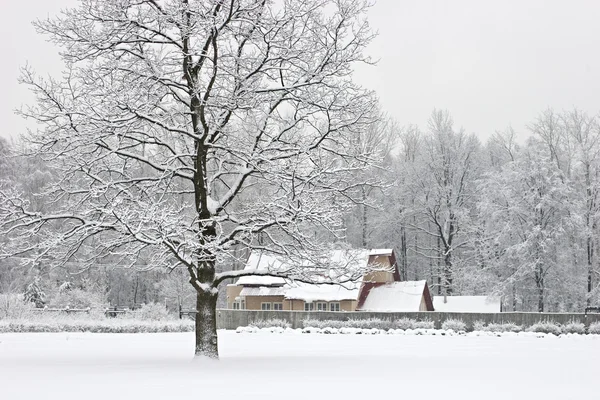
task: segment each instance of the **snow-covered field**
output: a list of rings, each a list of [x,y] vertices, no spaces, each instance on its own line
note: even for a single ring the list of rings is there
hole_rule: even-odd
[[[485,399],[599,399],[600,337],[533,337],[354,335],[243,333],[220,331],[221,361],[192,362],[193,333],[139,334],[40,333],[0,334],[0,399],[83,399],[87,400],[152,399],[335,399],[375,399],[379,396],[401,399]]]

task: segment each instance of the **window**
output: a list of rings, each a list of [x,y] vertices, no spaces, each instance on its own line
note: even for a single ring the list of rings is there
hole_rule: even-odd
[[[277,302],[273,303],[273,310],[275,310],[279,311],[283,310],[283,303],[275,303]]]
[[[245,300],[237,300],[232,303],[232,309],[237,310],[244,310],[245,308]]]
[[[327,303],[325,302],[317,302],[317,310],[320,311],[327,311]]]
[[[340,303],[338,302],[334,302],[330,303],[330,311],[335,311],[339,312],[340,310]]]
[[[272,303],[261,303],[261,310],[271,310],[271,307]]]
[[[313,311],[314,309],[314,304],[312,303],[305,303],[304,306],[304,311]]]

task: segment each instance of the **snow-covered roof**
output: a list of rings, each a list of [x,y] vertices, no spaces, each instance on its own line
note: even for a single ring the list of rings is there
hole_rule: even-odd
[[[331,265],[330,277],[324,277],[323,279],[331,278],[335,282],[335,277],[340,278],[340,272],[343,276],[344,271],[366,271],[370,250],[333,250],[323,257],[321,261],[324,265]],[[302,266],[300,263],[288,260],[276,255],[258,251],[253,251],[250,255],[244,269],[245,271],[258,270],[262,271],[283,272],[287,271],[296,266]],[[237,282],[238,285],[252,286],[281,286],[286,283],[286,279],[277,277],[265,276],[242,276]],[[314,264],[308,261],[303,261],[307,268]]]
[[[420,310],[422,300],[426,282],[424,279],[423,281],[414,281],[394,282],[374,287],[370,290],[361,308],[361,311],[374,311],[381,312],[385,311],[394,312],[415,312]]]
[[[434,310],[444,312],[463,312],[486,313],[495,313],[501,311],[501,298],[485,296],[446,296],[446,302],[444,302],[444,296],[435,296],[433,299]]]
[[[393,252],[393,249],[372,249],[369,251],[369,255],[374,256],[382,255],[386,256],[390,256]]]
[[[283,266],[283,263],[281,259],[272,254],[257,251],[253,251],[250,255],[246,263],[244,270],[281,270]],[[263,276],[242,276],[237,282],[238,285],[256,285],[273,286],[285,284],[285,279],[277,277]]]
[[[286,288],[282,287],[262,286],[257,287],[243,287],[240,292],[239,296],[280,296],[286,294]]]
[[[286,290],[285,297],[286,299],[295,300],[304,300],[305,302],[324,301],[331,301],[354,300],[358,299],[360,284],[351,282],[342,286],[340,285],[312,284],[296,284],[288,286]]]

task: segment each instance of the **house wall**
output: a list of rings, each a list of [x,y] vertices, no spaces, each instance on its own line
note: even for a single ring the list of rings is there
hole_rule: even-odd
[[[261,310],[261,303],[266,302],[283,302],[283,311],[304,311],[305,301],[301,300],[290,300],[286,299],[282,296],[245,296],[246,304],[246,310]],[[357,301],[351,300],[344,300],[340,301],[340,311],[355,311],[357,303]],[[228,308],[232,308],[230,305]]]
[[[422,296],[421,299],[421,301],[419,309],[420,312],[425,312],[427,311],[427,307],[425,299],[425,296]]]
[[[232,305],[235,300],[235,298],[239,296],[243,286],[233,285],[227,285],[226,289],[227,303],[227,308],[232,309],[234,305]]]
[[[261,310],[261,303],[269,303],[278,302],[283,303],[284,311],[286,306],[287,301],[284,301],[284,297],[282,296],[245,296],[246,304],[246,310]]]
[[[363,281],[370,282],[393,282],[394,280],[393,271],[374,271],[368,273],[364,275]],[[389,256],[370,256],[368,261],[369,265],[377,264],[381,267],[391,267],[391,262]]]

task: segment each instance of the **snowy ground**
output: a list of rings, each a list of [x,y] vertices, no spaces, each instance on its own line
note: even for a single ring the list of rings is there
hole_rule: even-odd
[[[87,400],[152,399],[316,399],[373,399],[379,395],[402,399],[545,399],[599,399],[600,337],[537,338],[533,337],[499,337],[364,335],[274,334],[263,332],[252,334],[220,331],[221,358],[220,362],[192,362],[193,333],[139,334],[43,333],[0,334],[0,399],[83,399]]]

